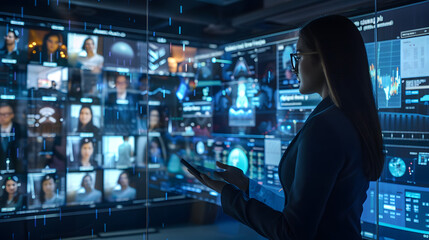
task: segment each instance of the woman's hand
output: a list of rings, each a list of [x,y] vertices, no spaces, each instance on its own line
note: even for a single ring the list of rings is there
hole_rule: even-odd
[[[222,178],[228,182],[238,187],[239,189],[248,194],[249,184],[249,178],[244,174],[242,170],[236,167],[224,164],[218,161],[216,163],[217,167],[218,167],[225,170],[226,171],[219,172],[215,172],[216,175]]]
[[[227,183],[223,181],[214,180],[205,174],[201,173],[198,175],[197,175],[192,172],[188,170],[189,173],[191,174],[203,184],[219,193],[221,193],[223,188]]]

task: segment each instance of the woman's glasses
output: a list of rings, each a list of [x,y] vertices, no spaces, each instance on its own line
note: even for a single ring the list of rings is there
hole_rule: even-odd
[[[293,72],[297,75],[298,75],[298,69],[299,63],[301,59],[302,55],[318,54],[318,52],[299,52],[295,53],[291,53],[290,55],[291,59],[291,64]]]

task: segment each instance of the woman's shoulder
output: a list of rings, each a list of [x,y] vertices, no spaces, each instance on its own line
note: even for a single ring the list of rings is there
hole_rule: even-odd
[[[326,139],[327,142],[335,142],[336,144],[343,145],[355,144],[355,141],[359,140],[358,134],[351,120],[347,117],[343,111],[334,105],[329,107],[323,111],[315,115],[308,119],[303,130],[303,135],[307,136],[312,138],[321,140]]]
[[[95,54],[94,57],[98,60],[99,60],[103,61],[104,59],[104,57],[103,56],[99,54]]]
[[[353,123],[352,122],[341,109],[334,105],[333,105],[309,118],[306,124],[310,128],[316,128],[323,129],[335,132],[354,131]]]
[[[101,197],[101,191],[97,189],[94,188],[93,191],[94,195],[99,196],[100,195]]]

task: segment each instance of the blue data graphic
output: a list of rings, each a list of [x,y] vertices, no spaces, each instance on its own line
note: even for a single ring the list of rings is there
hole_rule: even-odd
[[[378,61],[377,68],[375,68],[376,64],[375,56],[374,43],[366,44],[368,59],[370,67],[370,73],[374,89],[378,92],[376,94],[379,108],[401,108],[401,83],[400,60],[400,41],[398,40],[382,41],[378,43],[377,52]]]
[[[231,165],[239,168],[245,173],[247,172],[249,164],[248,158],[245,152],[240,148],[235,148],[229,153],[228,158],[228,165]]]
[[[389,162],[389,172],[395,177],[401,177],[405,174],[406,170],[406,165],[404,161],[400,158],[392,158]]]

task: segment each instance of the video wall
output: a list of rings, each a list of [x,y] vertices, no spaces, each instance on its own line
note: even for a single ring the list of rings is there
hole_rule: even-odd
[[[278,176],[278,165],[284,151],[321,99],[317,94],[301,96],[296,75],[292,72],[290,54],[296,51],[298,30],[290,31],[229,44],[216,49],[155,41],[144,42],[123,33],[107,34],[96,29],[72,30],[29,27],[16,20],[14,24],[2,22],[0,33],[4,35],[4,42],[0,51],[0,110],[1,140],[0,157],[0,219],[39,214],[44,211],[63,212],[141,204],[147,200],[146,191],[159,190],[219,204],[219,194],[197,182],[179,162],[182,157],[198,167],[214,169],[216,160],[238,167],[248,176],[267,188],[277,191],[281,188]],[[425,2],[364,16],[352,18],[365,40],[376,101],[378,105],[386,152],[385,168],[379,182],[371,184],[362,217],[363,237],[376,239],[375,225],[379,225],[379,238],[391,239],[429,236],[429,169],[429,20],[425,13],[429,12],[429,3]]]
[[[143,157],[137,155],[136,147],[142,145],[142,136],[147,135],[146,112],[147,101],[141,91],[147,88],[147,78],[143,74],[141,62],[146,58],[147,44],[129,39],[45,29],[23,27],[18,25],[7,24],[0,26],[0,31],[4,36],[4,42],[0,52],[1,65],[0,90],[1,97],[0,106],[1,139],[0,160],[0,181],[2,188],[0,198],[1,217],[8,218],[15,216],[34,214],[48,209],[53,212],[62,210],[88,208],[93,205],[119,202],[132,203],[145,198],[145,188],[143,182],[144,171],[135,167],[144,164]],[[155,45],[159,49],[169,49],[168,45]]]

